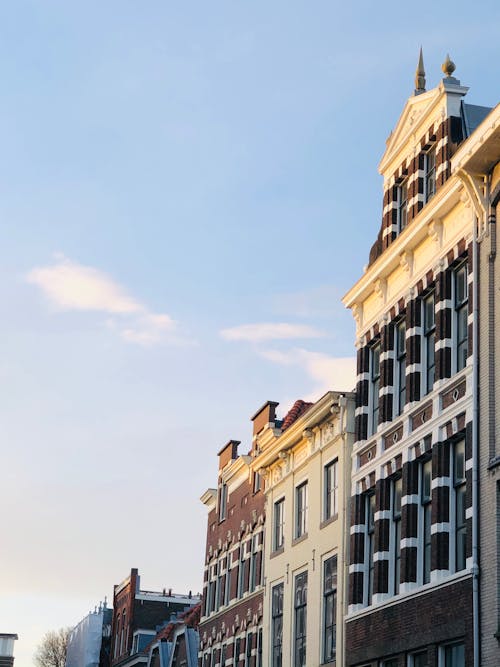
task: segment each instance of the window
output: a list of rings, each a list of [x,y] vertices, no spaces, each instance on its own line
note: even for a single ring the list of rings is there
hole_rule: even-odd
[[[433,388],[435,377],[435,294],[432,292],[423,299],[423,332],[424,336],[423,355],[423,367],[425,372],[425,376],[422,380],[423,393],[427,395]]]
[[[398,233],[401,233],[405,228],[407,224],[407,181],[405,181],[397,186],[397,221]]]
[[[338,514],[338,493],[337,464],[337,459],[327,464],[324,468],[324,520],[327,520]]]
[[[307,482],[303,482],[300,486],[296,487],[295,500],[296,500],[295,507],[296,512],[295,517],[295,538],[298,538],[306,534],[307,530],[307,521],[308,499],[308,487]]]
[[[375,494],[373,493],[366,496],[365,502],[367,543],[366,548],[367,574],[366,601],[369,606],[371,604],[372,600],[374,577],[374,527],[375,505]]]
[[[383,667],[398,667],[398,660],[396,659],[388,659],[390,660],[385,660],[380,663],[380,666]]]
[[[421,488],[420,494],[421,498],[422,516],[422,548],[423,554],[422,581],[425,584],[430,582],[431,567],[431,503],[432,461],[428,460],[421,464],[420,486]]]
[[[400,477],[392,481],[392,511],[393,533],[393,547],[392,551],[393,567],[393,588],[395,596],[399,593],[400,584],[401,546],[401,508],[402,486],[402,479]]]
[[[376,433],[378,427],[379,407],[380,368],[380,343],[378,343],[371,348],[370,370],[371,390],[371,415],[370,413],[371,421],[370,425],[371,433],[372,434]]]
[[[283,629],[283,592],[284,586],[282,582],[272,588],[272,625],[271,629],[272,633],[272,667],[282,667],[282,651]]]
[[[249,559],[247,556],[248,551],[250,547],[250,541],[241,544],[240,549],[240,561],[239,565],[238,586],[238,597],[240,597],[247,591],[248,581]]]
[[[395,324],[394,335],[395,361],[395,407],[394,414],[396,416],[402,413],[406,400],[406,324],[404,320],[401,320]]]
[[[227,648],[226,644],[222,644],[221,649],[220,659],[220,663],[221,667],[224,667],[227,657]]]
[[[224,605],[228,605],[230,600],[230,582],[231,576],[230,561],[230,557],[228,553],[226,560],[227,565],[226,566],[226,573],[224,585]]]
[[[261,489],[261,476],[258,472],[254,472],[253,477],[253,492],[256,493]]]
[[[294,612],[294,667],[306,667],[306,647],[307,603],[307,572],[303,572],[295,577]]]
[[[246,637],[246,641],[245,662],[245,667],[250,667],[251,663],[252,649],[253,637],[252,633],[248,633]]]
[[[262,667],[262,662],[263,642],[263,638],[262,629],[261,627],[258,631],[257,640],[257,654],[256,667]]]
[[[274,526],[273,543],[274,551],[283,548],[284,544],[284,498],[283,498],[274,504]]]
[[[227,485],[224,483],[222,483],[219,493],[219,521],[225,520],[227,513]]]
[[[424,192],[425,202],[428,202],[436,192],[436,153],[434,149],[430,149],[425,155],[425,171]]]
[[[459,371],[466,367],[468,352],[468,327],[467,323],[468,315],[468,296],[467,273],[467,265],[464,263],[454,271],[454,294],[455,326],[456,360],[456,370]]]
[[[254,535],[252,538],[252,552],[250,558],[250,567],[249,590],[252,593],[260,582],[257,581],[257,562],[258,536]]]
[[[241,646],[241,638],[237,637],[235,641],[234,658],[234,665],[238,665],[240,660]]]
[[[223,575],[222,572],[224,568],[225,559],[220,559],[218,567],[217,592],[217,611],[224,604],[225,594],[225,579],[227,575]]]
[[[465,652],[463,643],[458,643],[450,645],[444,647],[442,653],[442,657],[445,659],[440,661],[440,666],[445,667],[465,667]]]
[[[466,522],[466,485],[465,462],[465,441],[463,439],[453,444],[453,478],[455,509],[455,571],[459,571],[465,569],[466,565],[466,539],[467,535]]]
[[[330,662],[334,660],[336,655],[336,617],[337,595],[337,557],[334,556],[324,561],[323,600],[323,662]]]
[[[421,651],[410,655],[409,663],[409,667],[428,667],[427,655],[427,651]]]

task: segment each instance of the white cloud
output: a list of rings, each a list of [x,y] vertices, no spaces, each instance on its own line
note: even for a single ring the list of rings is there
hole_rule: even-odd
[[[221,330],[220,334],[225,340],[232,341],[244,341],[253,343],[257,343],[265,341],[304,338],[318,338],[326,335],[317,328],[307,325],[284,323],[255,323],[253,324],[247,324]]]
[[[286,352],[270,349],[258,351],[261,356],[271,361],[282,365],[299,366],[314,381],[314,388],[309,395],[305,396],[305,400],[316,400],[328,390],[349,391],[354,390],[356,379],[356,357],[333,357],[329,355],[300,348],[295,348]]]
[[[38,287],[53,306],[61,310],[87,311],[105,313],[111,316],[106,322],[109,327],[116,330],[125,341],[145,346],[152,345],[166,340],[173,341],[177,323],[167,314],[151,312],[146,306],[135,299],[124,288],[103,272],[95,268],[77,263],[59,255],[53,264],[32,269],[26,276],[28,282]]]

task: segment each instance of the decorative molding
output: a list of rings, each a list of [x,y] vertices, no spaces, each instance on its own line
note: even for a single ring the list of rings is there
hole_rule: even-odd
[[[443,223],[441,219],[435,219],[428,223],[427,229],[429,238],[430,238],[439,245],[440,247],[442,243],[443,229]]]
[[[401,268],[411,276],[413,271],[413,250],[406,250],[401,253],[400,258],[400,264]]]
[[[385,302],[387,287],[387,282],[386,278],[379,278],[374,281],[373,286],[373,290],[378,298]]]

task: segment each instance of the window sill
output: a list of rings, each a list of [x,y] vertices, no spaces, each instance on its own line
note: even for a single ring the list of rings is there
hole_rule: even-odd
[[[273,551],[270,555],[270,557],[271,559],[276,557],[284,553],[284,547],[280,547],[280,548]]]
[[[299,537],[295,538],[292,542],[292,547],[308,538],[308,534],[307,532],[305,533]]]
[[[327,519],[323,520],[320,524],[320,529],[322,529],[329,525],[335,521],[338,520],[338,512]],[[332,664],[330,663],[323,663],[326,664]]]

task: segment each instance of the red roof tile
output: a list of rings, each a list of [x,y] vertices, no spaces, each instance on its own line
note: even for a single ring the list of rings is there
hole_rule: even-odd
[[[281,427],[283,432],[288,428],[300,417],[313,405],[313,403],[304,401],[298,398],[283,420],[282,427]]]

